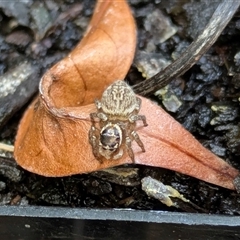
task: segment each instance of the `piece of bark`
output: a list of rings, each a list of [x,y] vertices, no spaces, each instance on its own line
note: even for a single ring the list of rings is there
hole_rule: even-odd
[[[30,99],[37,91],[39,83],[40,71],[39,66],[33,65],[26,61],[18,64],[20,65],[16,67],[13,70],[6,73],[0,77],[0,89],[1,87],[0,94],[0,130],[4,126],[9,119],[25,104],[30,100]]]

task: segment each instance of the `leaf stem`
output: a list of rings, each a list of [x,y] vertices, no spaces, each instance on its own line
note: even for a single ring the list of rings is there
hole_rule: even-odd
[[[133,86],[134,92],[143,96],[151,95],[151,94],[165,86],[172,80],[183,74],[193,66],[200,58],[214,43],[232,18],[236,11],[237,11],[240,4],[240,0],[233,0],[231,1],[227,0],[223,0],[218,6],[214,12],[209,22],[206,27],[202,32],[197,38],[178,59],[171,64],[163,70],[147,80]]]

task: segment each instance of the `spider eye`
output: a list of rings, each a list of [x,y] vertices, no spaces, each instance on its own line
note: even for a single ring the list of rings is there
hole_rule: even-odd
[[[116,150],[119,146],[121,141],[120,133],[117,127],[111,126],[107,126],[109,127],[104,128],[101,133],[100,136],[100,142],[103,148],[103,149],[112,151]]]

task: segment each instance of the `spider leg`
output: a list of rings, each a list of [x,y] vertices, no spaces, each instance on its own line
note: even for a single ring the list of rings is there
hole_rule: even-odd
[[[132,161],[133,163],[134,161],[134,155],[131,145],[132,140],[129,136],[129,132],[126,127],[126,126],[127,125],[122,122],[118,122],[117,124],[119,125],[122,131],[122,133],[124,137],[125,140],[124,143],[125,146],[128,154]],[[123,154],[123,150],[121,148],[120,151],[119,151],[122,157]]]
[[[134,162],[134,155],[131,145],[131,140],[129,136],[126,136],[126,137],[125,141],[128,154],[132,161]]]
[[[89,132],[89,137],[90,135],[90,131],[94,132],[96,128],[96,123],[95,118],[98,118],[97,114],[99,113],[96,112],[94,113],[90,113],[90,117],[92,124],[91,128]]]
[[[98,117],[97,114],[99,113],[96,112],[94,113],[90,113],[90,117],[92,122],[94,122],[94,119]]]
[[[108,119],[108,118],[104,113],[100,112],[96,112],[94,113],[90,113],[90,117],[92,122],[95,122],[95,120],[93,119],[97,118],[103,121],[107,121]]]
[[[145,115],[132,115],[131,117],[130,115],[129,121],[132,123],[136,121],[140,120],[144,123],[143,124],[145,127],[149,125],[147,124]]]
[[[144,145],[136,131],[132,131],[131,135],[132,135],[134,139],[140,147],[144,153],[145,151]]]
[[[99,144],[98,146],[99,138],[98,140],[99,136],[98,138],[99,134],[99,130],[96,127],[92,125],[89,131],[89,141],[92,146],[93,155],[97,158],[99,159],[100,158],[99,149]]]
[[[89,141],[92,147],[93,155],[97,158],[101,157],[100,156],[99,151],[99,143],[98,145],[99,139],[99,130],[96,126],[96,122],[95,119],[98,118],[98,113],[96,112],[94,113],[90,113],[90,117],[92,124],[92,125],[89,131]]]
[[[96,127],[96,123],[95,119],[99,119],[100,120],[99,122],[101,128],[101,121],[105,121],[104,122],[108,120],[108,118],[105,114],[100,112],[100,113],[98,112],[94,112],[96,113],[90,113],[90,117],[92,124],[92,126]]]
[[[138,97],[136,97],[137,103],[137,105],[136,110],[139,111],[141,106],[141,102],[142,102],[140,98]]]
[[[95,104],[98,110],[100,110],[102,107],[101,102],[99,100],[95,100]]]
[[[92,151],[94,156],[102,163],[100,149],[99,142],[100,130],[96,127],[98,126],[101,128],[105,121],[107,121],[108,118],[104,113],[100,112],[96,112],[94,113],[90,113],[90,117],[92,124],[92,125],[89,131],[89,141],[92,147]],[[96,100],[96,105],[98,109],[98,107],[97,102]],[[100,101],[99,104],[101,104]],[[97,119],[98,121],[95,120]]]

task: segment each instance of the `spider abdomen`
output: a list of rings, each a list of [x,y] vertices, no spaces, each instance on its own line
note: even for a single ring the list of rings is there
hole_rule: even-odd
[[[117,149],[121,144],[122,140],[122,131],[120,127],[116,124],[109,123],[104,127],[102,129],[100,133],[100,144],[101,144],[103,149],[113,151]]]

